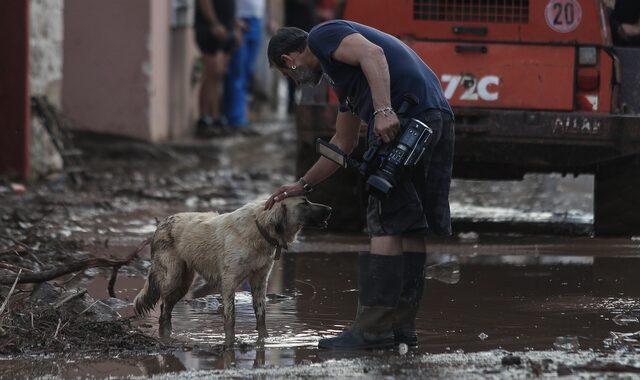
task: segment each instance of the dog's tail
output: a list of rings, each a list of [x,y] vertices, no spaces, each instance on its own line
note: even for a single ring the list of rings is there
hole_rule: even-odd
[[[153,268],[151,268],[147,279],[143,288],[135,298],[134,303],[135,308],[135,312],[137,316],[143,316],[153,309],[155,305],[158,301],[160,297],[160,293],[154,275]]]

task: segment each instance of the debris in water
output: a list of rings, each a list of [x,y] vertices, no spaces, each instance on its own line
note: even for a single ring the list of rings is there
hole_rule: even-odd
[[[130,303],[124,300],[118,298],[112,297],[110,297],[100,301],[102,302],[108,306],[115,310],[124,308],[130,306]]]
[[[11,188],[14,192],[18,194],[26,192],[26,186],[20,183],[11,183]]]
[[[474,242],[478,240],[479,236],[477,232],[472,231],[467,233],[463,232],[459,233],[458,236],[459,240],[463,242]]]
[[[611,320],[616,324],[621,326],[625,326],[631,323],[638,323],[639,321],[637,316],[629,315],[631,314],[622,313],[617,315]]]
[[[483,332],[479,334],[478,337],[482,340],[484,340],[488,338],[488,335]]]
[[[573,373],[572,369],[565,364],[563,363],[559,363],[557,367],[557,375],[560,376],[568,376],[572,374]]]
[[[502,359],[501,362],[503,366],[509,366],[513,365],[520,366],[522,362],[520,357],[519,356],[515,356],[511,354],[507,354],[509,355],[505,355]]]
[[[458,261],[450,261],[448,262],[440,263],[432,265],[427,266],[425,270],[425,279],[434,279],[441,282],[449,284],[457,284],[460,279],[460,269]]]
[[[189,303],[194,307],[215,310],[219,309],[220,303],[217,297],[213,295],[206,295],[208,296],[192,299]]]
[[[571,352],[575,352],[579,350],[580,346],[578,337],[574,336],[561,336],[557,337],[554,343],[554,346],[556,349]]]
[[[629,350],[637,352],[640,348],[640,331],[635,332],[631,333],[626,333],[610,331],[610,338],[604,339],[604,346],[608,348]]]
[[[408,350],[408,345],[404,343],[400,343],[398,347],[398,351],[400,355],[404,355],[407,354]]]

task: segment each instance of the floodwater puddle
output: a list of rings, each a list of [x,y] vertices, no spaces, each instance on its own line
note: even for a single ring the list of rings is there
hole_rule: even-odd
[[[636,280],[640,267],[640,243],[626,239],[552,238],[525,238],[499,239],[500,244],[481,237],[471,242],[447,241],[434,243],[429,258],[430,265],[438,264],[430,275],[446,281],[428,279],[417,322],[419,347],[408,351],[414,354],[469,353],[501,349],[510,351],[579,350],[640,352],[640,283]],[[364,240],[335,237],[327,240],[333,244],[331,252],[322,251],[322,238],[303,236],[296,252],[285,253],[275,265],[270,278],[267,317],[269,336],[262,345],[256,342],[255,320],[248,289],[239,289],[236,298],[236,332],[238,340],[235,350],[223,352],[220,348],[224,338],[221,310],[217,295],[198,297],[190,294],[175,307],[173,314],[173,339],[189,343],[189,350],[151,356],[110,358],[90,357],[83,359],[37,359],[30,375],[50,375],[62,377],[148,375],[188,370],[286,367],[326,362],[326,360],[361,355],[320,351],[315,347],[320,338],[337,334],[350,325],[355,314],[357,302],[357,249],[363,248]],[[131,302],[144,281],[138,276],[121,276],[116,286],[117,298]],[[85,285],[94,298],[106,299],[107,278],[97,275]],[[26,360],[2,360],[2,377],[10,377],[26,367]],[[144,331],[157,337],[158,306],[150,316],[138,321]],[[132,315],[131,305],[117,310],[123,317]],[[396,350],[377,354],[385,357],[398,356]],[[343,247],[349,247],[349,253],[338,250],[342,238]],[[452,278],[446,271],[459,269]]]

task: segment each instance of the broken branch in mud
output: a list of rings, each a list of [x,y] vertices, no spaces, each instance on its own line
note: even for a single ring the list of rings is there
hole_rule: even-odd
[[[11,271],[16,272],[22,271],[29,272],[33,272],[33,271],[27,268],[25,268],[17,266],[11,264],[5,263],[0,262],[0,268],[11,270]],[[7,285],[9,284],[4,284]]]
[[[25,254],[29,251],[22,246],[16,244],[6,249],[0,250],[0,255],[13,254],[20,256]]]
[[[18,283],[39,283],[51,280],[70,273],[97,267],[113,267],[113,269],[109,283],[109,294],[113,297],[115,293],[113,290],[115,283],[118,270],[121,267],[128,264],[137,257],[140,252],[150,243],[151,239],[150,237],[138,245],[135,250],[124,259],[116,259],[92,258],[70,263],[63,267],[59,267],[44,271],[28,273],[21,276],[17,275],[16,277],[6,276],[0,279],[0,285],[8,285],[15,281]]]
[[[0,251],[0,255],[9,254],[15,254],[19,256],[31,251],[30,250],[29,247],[25,244],[9,236],[4,235],[0,235],[0,239],[9,241],[13,243],[13,245],[7,248]]]
[[[15,288],[19,278],[22,272],[22,270],[20,270],[16,276],[15,280],[9,292],[2,305],[1,307],[0,305],[0,315],[2,315]]]
[[[1,317],[4,312],[6,307],[7,307],[9,300],[17,284],[19,278],[22,272],[22,270],[20,270],[17,275],[15,281],[14,281],[12,286],[3,303],[0,307],[0,322],[4,321]],[[2,328],[1,323],[0,324],[0,333],[5,334],[5,330]]]
[[[60,307],[65,303],[74,299],[83,296],[86,292],[87,294],[87,289],[83,289],[79,291],[66,297],[58,302],[54,305],[54,309],[56,309]]]

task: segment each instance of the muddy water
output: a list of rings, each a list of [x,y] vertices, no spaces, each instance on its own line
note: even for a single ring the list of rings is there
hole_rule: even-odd
[[[622,348],[635,352],[640,344],[632,339],[611,340],[612,332],[618,334],[640,331],[640,282],[636,279],[640,266],[640,241],[626,239],[548,238],[535,237],[535,242],[523,237],[498,238],[480,236],[473,241],[443,241],[432,244],[431,263],[457,261],[460,265],[460,281],[453,285],[429,279],[417,320],[419,346],[413,353],[466,353],[498,349],[521,351],[554,349],[554,343],[571,345],[578,349],[608,352]],[[175,307],[173,317],[174,339],[188,342],[194,349],[150,357],[92,358],[70,360],[38,358],[32,362],[6,360],[2,362],[2,377],[9,378],[24,372],[28,364],[30,376],[47,374],[66,378],[80,376],[98,377],[155,374],[196,369],[205,370],[233,368],[282,367],[305,365],[343,357],[359,357],[358,353],[328,353],[315,349],[320,337],[337,334],[350,324],[357,304],[357,251],[366,249],[366,241],[359,237],[307,235],[277,262],[271,275],[267,313],[267,324],[270,336],[263,345],[256,345],[255,323],[249,293],[240,289],[236,298],[238,347],[233,351],[221,353],[219,347],[224,337],[221,312],[216,297],[208,297],[208,302],[193,302],[193,293]],[[133,276],[118,279],[118,298],[131,301],[142,284],[141,277]],[[85,285],[95,298],[106,298],[106,279],[99,274]],[[154,335],[157,328],[157,312],[140,322],[141,327]],[[132,315],[130,306],[118,311],[123,315]],[[398,354],[389,352],[379,354],[390,357]]]

